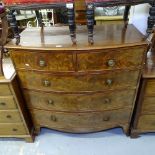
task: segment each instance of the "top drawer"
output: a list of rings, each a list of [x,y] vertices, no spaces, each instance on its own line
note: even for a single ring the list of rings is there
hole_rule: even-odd
[[[141,67],[144,53],[144,49],[140,47],[136,47],[134,48],[130,47],[129,49],[122,48],[118,50],[110,50],[112,51],[105,50],[101,50],[90,52],[90,51],[78,54],[78,67],[80,71],[103,70],[119,69],[132,68],[139,68]]]
[[[3,85],[1,82],[0,87],[0,96],[7,95],[11,95],[11,92],[8,84],[4,83]]]
[[[11,56],[17,69],[23,68],[28,69],[42,70],[49,71],[57,72],[62,71],[72,71],[74,70],[73,61],[73,54],[68,52],[64,53],[57,52],[41,52],[21,51],[17,51],[15,50],[11,52]]]

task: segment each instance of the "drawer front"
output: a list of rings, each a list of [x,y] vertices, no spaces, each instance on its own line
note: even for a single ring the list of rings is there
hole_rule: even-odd
[[[83,94],[60,94],[46,93],[40,92],[42,93],[31,91],[24,91],[24,95],[29,108],[31,109],[35,108],[49,110],[68,111],[76,111],[74,112],[81,111],[98,111],[109,110],[127,107],[131,107],[133,103],[135,91],[133,90],[122,90],[124,91],[115,92],[99,93],[87,94],[89,95]]]
[[[142,113],[150,113],[155,112],[155,97],[144,97],[144,99],[142,105]]]
[[[9,136],[9,134],[12,138],[14,135],[26,135],[27,134],[24,126],[22,123],[17,123],[13,124],[0,124],[0,137],[2,135],[3,136],[4,135]]]
[[[17,107],[15,102],[13,96],[0,96],[0,110],[5,110],[12,109],[16,109]]]
[[[40,52],[20,51],[12,51],[11,54],[11,56],[17,69],[21,68],[30,69],[43,70],[48,71],[52,71],[56,72],[61,71],[72,71],[74,70],[73,61],[73,57],[72,53],[65,53],[47,52]]]
[[[11,92],[8,84],[0,84],[0,96],[7,95],[11,95]]]
[[[130,114],[130,110],[126,109],[122,109],[124,110],[111,111],[101,112],[97,112],[89,113],[91,112],[85,113],[73,113],[55,112],[49,111],[37,110],[31,111],[33,119],[35,125],[38,125],[48,127],[54,129],[71,132],[89,132],[107,129],[107,128],[112,127],[120,126],[123,124],[127,124],[129,120]]]
[[[148,96],[153,96],[151,95],[155,96],[155,80],[154,79],[151,79],[147,80],[145,93],[147,97]]]
[[[137,129],[151,131],[149,130],[154,130],[155,132],[155,114],[153,115],[141,115],[139,119]]]
[[[61,91],[70,92],[89,91],[100,91],[104,90],[111,89],[128,88],[126,87],[134,88],[136,87],[138,79],[139,71],[119,72],[112,72],[103,74],[93,75],[70,76],[59,76],[48,74],[42,74],[33,72],[19,71],[18,74],[20,81],[22,87],[30,89],[38,89],[48,91]]]
[[[129,47],[129,49],[123,49],[112,51],[102,51],[102,50],[98,52],[91,52],[78,54],[78,60],[79,70],[83,71],[90,70],[108,70],[115,69],[132,68],[141,68],[144,53],[144,49],[142,48],[133,48]]]
[[[0,111],[0,123],[14,123],[21,122],[21,120],[20,113],[18,111],[14,110],[3,110],[5,111]]]

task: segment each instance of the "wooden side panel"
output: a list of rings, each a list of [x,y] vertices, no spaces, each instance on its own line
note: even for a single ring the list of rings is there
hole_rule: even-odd
[[[30,91],[26,91],[25,89],[24,94],[27,104],[30,109],[34,109],[35,108],[48,110],[65,111],[70,111],[74,112],[83,111],[100,111],[116,109],[127,107],[131,107],[133,103],[134,98],[135,90],[126,90],[110,92],[102,93],[80,94],[65,94],[53,93],[49,93]]]
[[[125,88],[126,89],[127,87],[135,89],[137,82],[139,74],[139,71],[116,72],[110,72],[103,74],[84,75],[66,76],[59,76],[45,73],[43,74],[31,71],[18,71],[18,75],[20,80],[21,85],[23,88],[34,89],[38,89],[48,91],[60,91],[71,92],[90,91],[102,91],[104,90]]]

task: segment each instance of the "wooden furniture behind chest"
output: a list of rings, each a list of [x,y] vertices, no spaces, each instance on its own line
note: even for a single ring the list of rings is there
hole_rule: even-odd
[[[29,116],[23,99],[21,95],[20,89],[17,81],[17,77],[15,73],[15,71],[11,62],[9,59],[4,59],[3,68],[5,76],[5,78],[1,76],[0,81],[0,137],[8,137],[23,138],[28,142],[32,142],[34,137],[33,136],[33,128],[30,117]]]
[[[133,127],[132,125],[131,135],[132,137],[136,137],[141,133],[151,132],[155,132],[155,53],[153,52],[148,52],[144,71],[143,74],[142,80],[141,81],[141,85],[139,93],[137,100],[137,106],[135,115],[134,120]]]
[[[77,31],[78,45],[73,46],[66,31],[67,27],[53,27],[51,32],[50,28],[45,28],[44,32],[41,34],[39,29],[26,29],[21,35],[21,44],[18,46],[15,45],[15,39],[6,45],[10,52],[15,66],[24,96],[32,116],[36,131],[39,132],[40,127],[46,127],[62,131],[79,133],[88,132],[92,132],[117,127],[122,127],[127,135],[128,131],[136,95],[144,57],[146,49],[146,43],[141,35],[134,26],[129,25],[127,30],[124,32],[123,25],[114,23],[114,25],[95,26],[95,32],[96,34],[94,39],[95,44],[91,46],[87,43],[86,27],[77,27]]]

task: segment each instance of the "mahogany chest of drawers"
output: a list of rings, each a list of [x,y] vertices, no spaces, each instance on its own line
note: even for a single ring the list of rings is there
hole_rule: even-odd
[[[103,26],[95,26],[94,45],[88,45],[86,27],[77,27],[77,45],[73,45],[69,38],[68,32],[66,27],[61,27],[45,28],[43,32],[35,28],[27,29],[21,33],[21,45],[15,46],[15,40],[13,40],[5,46],[9,50],[16,69],[19,81],[28,107],[31,113],[36,132],[38,133],[41,127],[46,127],[61,131],[79,133],[100,131],[103,130],[116,127],[122,127],[127,135],[128,133],[132,114],[142,69],[147,44],[144,40],[143,36],[133,25],[129,25],[125,32],[122,24],[112,24],[106,24]]]
[[[134,117],[134,121],[131,132],[131,135],[134,139],[134,137],[138,137],[140,133],[153,132],[155,132],[155,53],[150,51],[147,53],[147,57],[145,65],[143,75],[141,82],[141,86],[139,90],[139,94],[137,98],[137,106]]]
[[[28,142],[33,142],[34,137],[33,136],[33,126],[31,120],[29,116],[23,99],[21,95],[19,86],[17,81],[17,77],[15,73],[15,71],[11,62],[10,59],[6,58],[8,59],[4,59],[4,65],[3,63],[4,69],[5,78],[3,77],[0,78],[0,137],[8,137],[23,138]]]

